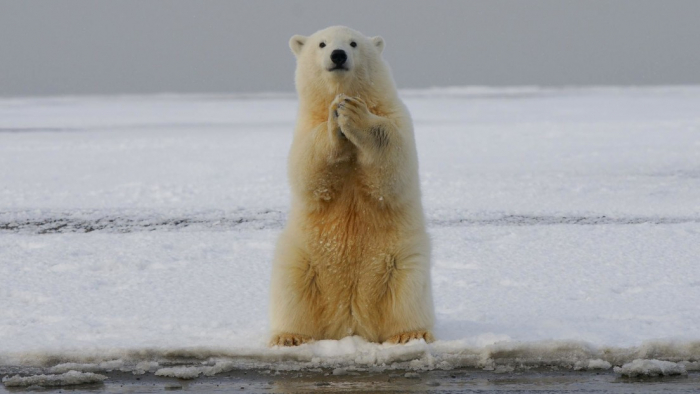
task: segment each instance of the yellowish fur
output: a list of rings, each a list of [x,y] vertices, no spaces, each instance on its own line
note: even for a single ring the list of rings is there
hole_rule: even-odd
[[[433,310],[430,282],[430,249],[420,198],[417,158],[410,115],[398,96],[388,67],[382,59],[383,40],[378,37],[368,38],[353,30],[343,27],[330,27],[309,37],[293,36],[289,43],[297,58],[296,84],[299,95],[299,112],[288,164],[292,198],[289,220],[277,243],[271,284],[270,321],[273,334],[271,345],[296,345],[318,339],[339,339],[349,335],[359,335],[370,341],[400,343],[413,339],[432,340]],[[329,51],[339,48],[348,51],[349,71],[327,71]],[[318,48],[323,41],[330,50]],[[358,47],[349,46],[354,40]]]

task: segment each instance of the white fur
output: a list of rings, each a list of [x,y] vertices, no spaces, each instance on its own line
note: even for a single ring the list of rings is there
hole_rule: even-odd
[[[430,282],[430,243],[426,232],[420,196],[417,157],[410,114],[398,97],[389,68],[381,56],[385,41],[380,37],[369,38],[351,29],[338,26],[319,31],[308,37],[296,35],[290,39],[290,47],[297,58],[296,84],[299,96],[299,114],[289,158],[289,176],[292,193],[292,205],[288,223],[278,241],[272,275],[270,318],[273,333],[272,344],[293,345],[316,339],[339,339],[348,335],[360,335],[373,342],[403,342],[416,338],[432,339],[433,309]],[[346,70],[331,70],[334,65],[330,59],[331,51],[341,49],[347,53]]]

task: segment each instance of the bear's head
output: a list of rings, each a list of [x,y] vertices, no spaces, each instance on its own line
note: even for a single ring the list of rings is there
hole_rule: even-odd
[[[388,68],[381,56],[384,46],[384,40],[380,37],[367,37],[352,29],[342,26],[334,26],[319,31],[307,37],[299,35],[293,36],[289,42],[290,48],[297,58],[296,85],[301,96],[327,96],[331,98],[340,93],[351,95],[362,95],[369,90],[388,88],[393,90],[393,81]],[[388,82],[392,86],[385,86]]]

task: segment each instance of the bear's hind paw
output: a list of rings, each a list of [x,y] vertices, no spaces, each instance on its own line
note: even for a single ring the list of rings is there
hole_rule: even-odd
[[[285,334],[274,335],[269,344],[271,346],[296,346],[313,341],[313,338],[304,335],[284,333]]]
[[[432,334],[428,331],[423,330],[414,331],[406,332],[392,336],[383,343],[396,344],[405,344],[410,341],[416,339],[424,339],[426,343],[433,342],[435,339]]]

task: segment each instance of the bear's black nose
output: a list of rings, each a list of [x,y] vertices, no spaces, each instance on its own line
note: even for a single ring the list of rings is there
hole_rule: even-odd
[[[342,65],[346,62],[347,58],[347,53],[343,50],[333,50],[331,54],[331,58],[332,62],[338,66]]]

